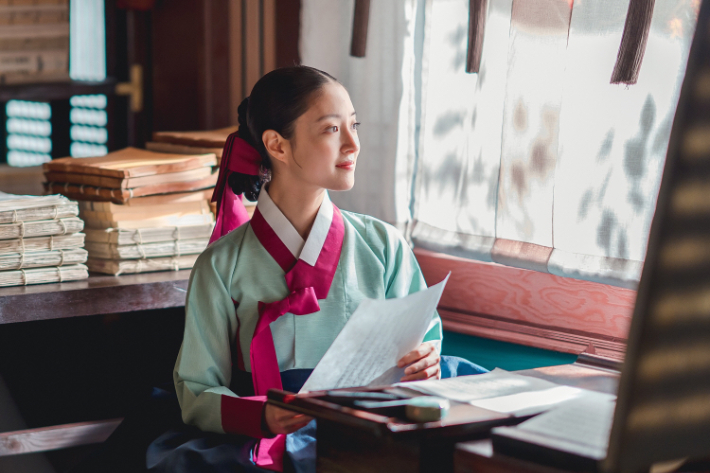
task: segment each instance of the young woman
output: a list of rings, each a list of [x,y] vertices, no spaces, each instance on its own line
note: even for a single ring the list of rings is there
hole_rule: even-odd
[[[309,417],[266,404],[265,394],[272,387],[297,392],[363,298],[398,298],[427,287],[410,248],[395,228],[374,218],[337,209],[328,197],[328,190],[343,191],[352,188],[360,149],[356,113],[345,88],[326,72],[301,66],[274,70],[259,80],[249,97],[239,107],[239,131],[230,136],[225,147],[215,199],[218,203],[218,218],[212,243],[195,263],[187,296],[185,334],[173,375],[184,422],[197,428],[167,432],[149,447],[147,465],[156,471],[252,471],[292,469],[314,472],[314,427]],[[440,317],[434,312],[423,344],[399,360],[399,367],[406,367],[404,381],[441,377],[440,346],[442,335]],[[240,194],[258,202],[255,214],[247,224]]]

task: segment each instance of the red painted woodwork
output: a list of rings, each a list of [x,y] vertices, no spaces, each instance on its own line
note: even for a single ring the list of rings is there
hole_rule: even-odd
[[[570,353],[581,353],[591,342],[599,353],[616,358],[622,358],[637,292],[632,290],[491,263],[478,262],[415,248],[415,253],[428,284],[440,282],[450,270],[451,276],[439,305],[445,327],[454,331]]]

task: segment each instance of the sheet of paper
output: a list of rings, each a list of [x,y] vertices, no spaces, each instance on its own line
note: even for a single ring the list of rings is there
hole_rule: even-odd
[[[464,376],[440,380],[434,380],[404,383],[396,385],[415,390],[426,394],[430,394],[462,402],[468,402],[476,400],[508,395],[525,392],[549,389],[556,387],[555,383],[532,377],[519,375],[497,368],[488,373],[477,375]]]
[[[542,414],[520,424],[516,428],[530,432],[540,434],[551,439],[551,444],[556,448],[584,455],[593,458],[602,459],[606,456],[613,419],[615,404],[614,397],[607,395],[591,396],[587,395],[567,402],[549,412]]]
[[[443,281],[427,289],[402,298],[381,300],[365,299],[358,307],[303,386],[300,392],[360,386],[392,384],[399,381],[404,374],[404,370],[396,367],[396,363],[401,357],[421,344],[429,326],[449,276]]]
[[[566,403],[572,400],[586,399],[591,400],[597,399],[609,401],[614,400],[616,396],[567,386],[554,385],[554,387],[548,389],[531,391],[471,401],[472,405],[499,412],[513,414],[519,416],[532,415],[547,411],[554,408],[562,407]]]

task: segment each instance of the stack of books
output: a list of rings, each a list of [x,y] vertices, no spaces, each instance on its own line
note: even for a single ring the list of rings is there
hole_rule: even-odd
[[[175,270],[191,268],[197,257],[207,245],[214,225],[214,217],[208,204],[217,179],[215,154],[177,155],[127,148],[101,157],[89,158],[62,158],[44,164],[45,187],[48,192],[57,192],[80,200],[80,216],[86,224],[86,248],[89,253],[87,264],[90,270],[114,275],[162,270]]]
[[[0,37],[0,84],[47,81],[69,80],[69,0],[16,0],[14,1],[0,1],[0,22],[2,33]]]
[[[153,151],[169,153],[182,154],[215,153],[219,164],[221,161],[223,149],[228,136],[238,130],[238,126],[233,126],[220,129],[205,131],[165,131],[153,133],[153,141],[146,143],[146,148]],[[249,215],[252,215],[256,207],[256,203],[245,199],[244,204]],[[216,203],[211,203],[212,212],[216,215]]]
[[[87,251],[83,248],[85,235],[81,232],[85,225],[78,216],[78,204],[60,195],[38,196],[28,196],[0,193],[0,286],[12,286],[80,280],[88,277],[88,268],[84,264],[87,260]]]
[[[153,133],[153,141],[146,143],[146,148],[153,151],[169,153],[182,154],[213,153],[217,156],[218,163],[221,161],[223,148],[228,136],[237,130],[238,126],[234,126],[215,130],[203,131],[183,131],[179,132],[167,131]]]

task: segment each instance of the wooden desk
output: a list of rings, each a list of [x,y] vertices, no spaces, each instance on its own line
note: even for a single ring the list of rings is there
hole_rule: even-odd
[[[181,270],[118,276],[92,275],[86,280],[61,283],[0,288],[0,325],[7,324],[84,316],[114,314],[146,310],[184,307],[190,270]],[[60,425],[0,433],[0,456],[46,451],[100,442],[104,441],[120,423],[121,418]]]
[[[93,315],[121,313],[136,311],[180,307],[184,306],[190,270],[180,270],[118,276],[92,275],[86,280],[61,283],[6,287],[0,289],[0,324]]]
[[[562,470],[494,453],[490,438],[466,442],[457,444],[454,456],[454,472],[459,473],[487,473],[492,472],[501,473],[567,473]],[[617,392],[620,374],[611,370],[597,369],[584,366],[576,364],[554,366],[522,371],[518,373],[551,381],[560,384],[582,388],[612,394]]]

